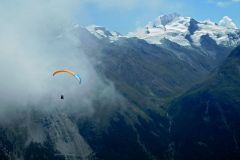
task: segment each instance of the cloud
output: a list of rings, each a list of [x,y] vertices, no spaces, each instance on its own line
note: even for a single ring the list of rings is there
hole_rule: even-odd
[[[217,6],[222,7],[226,7],[232,4],[230,3],[232,2],[224,1],[219,1],[218,3],[217,1]]]
[[[72,0],[66,1],[62,0],[43,0],[39,1],[25,0],[11,0],[13,1],[3,0],[0,6],[0,69],[1,76],[0,83],[0,114],[12,107],[20,108],[32,105],[40,108],[49,107],[60,104],[59,99],[60,94],[65,94],[66,99],[65,102],[66,105],[81,107],[81,106],[92,107],[92,101],[97,99],[102,96],[113,98],[116,92],[113,86],[105,83],[96,72],[93,65],[86,54],[78,47],[79,41],[75,34],[69,30],[75,20],[74,15],[80,5],[79,1]],[[68,77],[61,75],[57,77],[52,77],[51,73],[56,69],[68,68],[80,74],[83,78],[83,84],[79,85],[74,78]]]
[[[228,7],[235,4],[236,3],[240,2],[240,0],[227,0],[223,1],[213,0],[208,0],[209,3],[211,3],[215,4],[219,7],[223,8]]]

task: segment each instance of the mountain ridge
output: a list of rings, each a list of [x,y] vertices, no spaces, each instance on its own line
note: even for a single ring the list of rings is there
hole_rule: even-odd
[[[180,45],[187,47],[191,47],[192,45],[197,46],[201,46],[200,41],[202,36],[208,35],[219,45],[227,46],[227,47],[231,46],[236,47],[239,43],[240,31],[236,24],[234,23],[232,19],[227,16],[225,16],[217,23],[210,21],[212,20],[207,20],[199,21],[191,17],[183,16],[182,15],[175,13],[172,14],[158,16],[154,21],[148,23],[145,27],[141,28],[134,32],[130,32],[126,35],[122,35],[116,32],[109,31],[104,27],[95,26],[93,25],[86,28],[98,38],[108,38],[112,42],[116,41],[123,37],[128,38],[135,37],[146,40],[149,43],[153,44],[162,45],[161,41],[165,38]],[[104,34],[105,31],[108,31],[108,33]],[[109,33],[113,33],[112,35]]]

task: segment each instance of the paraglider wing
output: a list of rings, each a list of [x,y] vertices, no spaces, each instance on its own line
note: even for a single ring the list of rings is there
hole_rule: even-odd
[[[63,73],[67,73],[75,77],[79,82],[80,83],[81,83],[81,79],[79,75],[74,73],[74,72],[67,69],[62,69],[64,70],[60,70],[53,72],[53,76],[57,75],[55,74]]]

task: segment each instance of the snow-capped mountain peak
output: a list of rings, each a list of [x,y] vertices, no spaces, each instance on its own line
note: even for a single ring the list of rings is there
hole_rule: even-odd
[[[212,22],[211,20],[198,21],[190,17],[182,16],[176,14],[164,15],[160,16],[155,20],[153,22],[149,22],[146,26],[134,32],[131,32],[126,36],[131,37],[135,37],[143,39],[152,44],[161,44],[166,39],[176,43],[182,46],[191,46],[193,45],[200,46],[202,37],[207,35],[217,43],[215,44],[226,46],[236,46],[240,41],[240,31],[229,17],[225,16],[219,23]]]
[[[162,15],[156,18],[153,22],[149,22],[149,27],[156,27],[165,26],[170,23],[175,19],[180,16],[179,14],[175,13],[167,15]]]
[[[225,16],[219,21],[219,25],[229,28],[234,29],[238,29],[236,25],[233,21],[232,19],[227,16]]]
[[[137,37],[141,39],[144,39],[150,43],[155,44],[159,44],[163,43],[161,41],[165,39],[167,39],[174,42],[179,43],[184,46],[190,46],[190,45],[189,41],[185,38],[189,31],[188,32],[188,28],[190,25],[191,17],[184,17],[179,15],[175,13],[176,14],[164,15],[163,15],[159,17],[154,21],[153,22],[149,22],[145,27],[141,29],[136,32],[132,32],[127,35],[130,37]]]
[[[118,40],[119,36],[120,38],[121,36],[122,35],[117,32],[107,30],[105,27],[95,25],[91,25],[91,26],[86,27],[87,30],[99,39],[107,39],[111,42]]]
[[[182,46],[188,47],[197,46],[201,46],[202,40],[207,37],[213,41],[218,45],[235,47],[236,45],[240,44],[240,31],[232,20],[232,19],[226,16],[224,17],[217,23],[210,20],[198,21],[191,17],[185,16],[181,16],[176,13],[166,15],[162,15],[158,17],[154,20],[150,22],[144,27],[140,28],[136,31],[128,33],[126,36],[122,36],[122,35],[116,32],[110,31],[104,27],[92,25],[85,28],[96,37],[99,39],[109,40],[107,41],[112,42],[119,40],[120,37],[130,38],[133,37],[146,40],[148,43],[153,44],[162,45],[168,40],[172,42],[176,43]]]

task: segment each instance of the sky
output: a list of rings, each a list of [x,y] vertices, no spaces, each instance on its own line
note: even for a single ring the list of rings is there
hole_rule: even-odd
[[[80,24],[85,26],[93,24],[103,26],[110,30],[116,31],[125,34],[145,25],[149,21],[150,21],[163,14],[177,13],[184,16],[189,16],[194,18],[197,20],[204,20],[209,19],[215,22],[219,22],[220,19],[224,16],[229,16],[236,23],[239,28],[240,24],[240,0],[199,0],[201,1],[193,0],[133,0],[103,0],[82,0],[79,9],[76,14],[77,19],[79,20]]]

